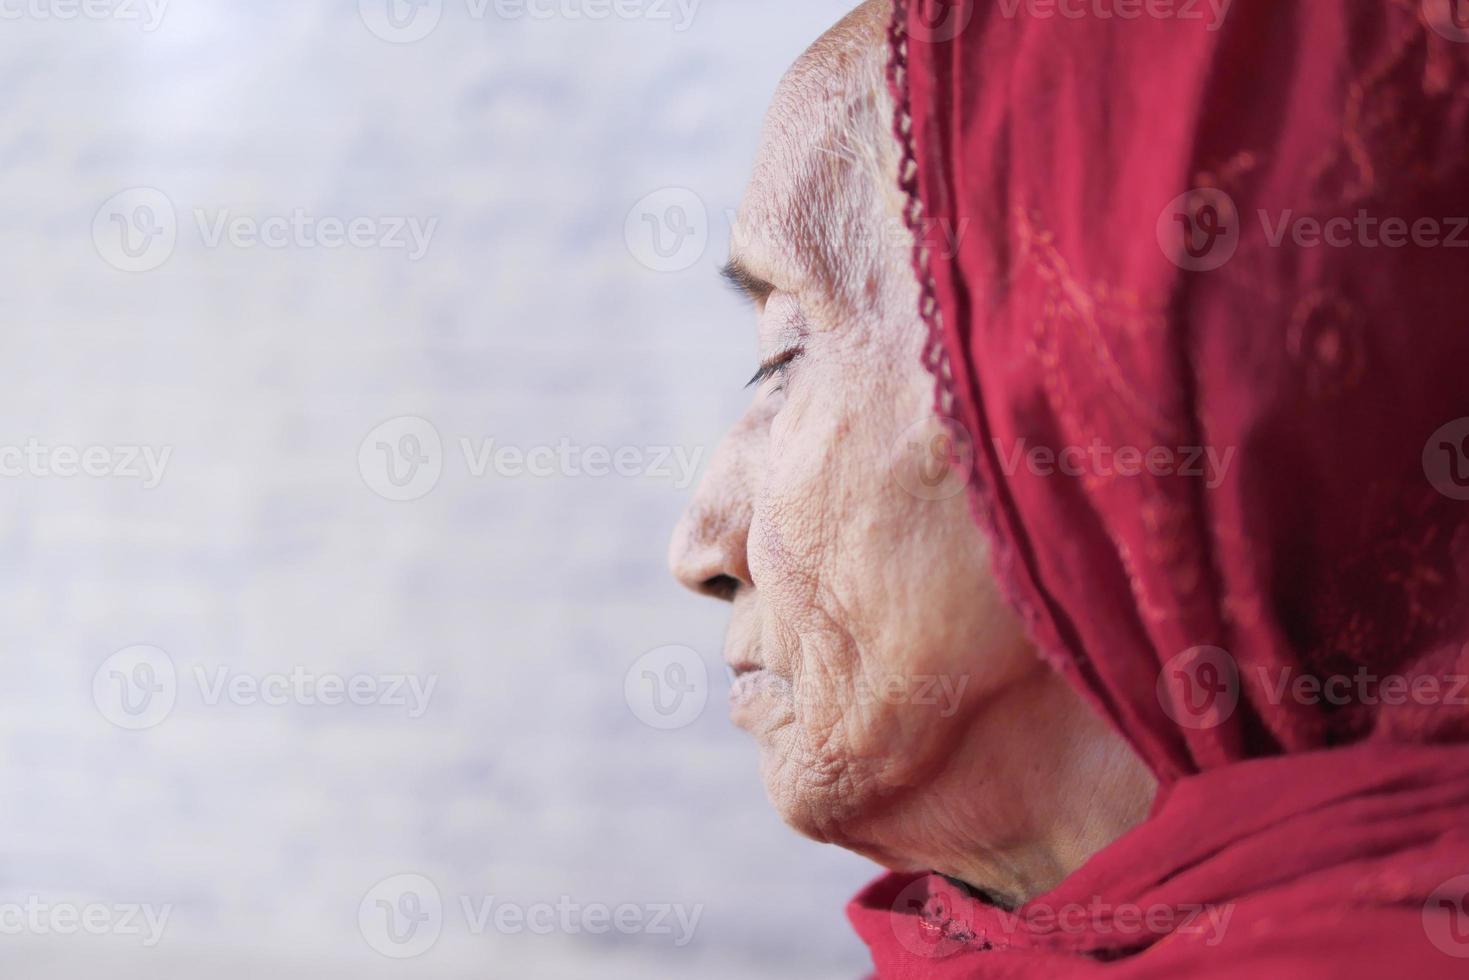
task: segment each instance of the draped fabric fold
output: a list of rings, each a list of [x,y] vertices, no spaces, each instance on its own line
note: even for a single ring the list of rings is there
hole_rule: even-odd
[[[1150,818],[1104,851],[1050,893],[1011,911],[989,906],[940,876],[888,875],[869,887],[848,910],[884,978],[1043,977],[1301,977],[1464,976],[1469,956],[1469,820],[1469,753],[1463,746],[1362,745],[1244,761],[1175,782],[1163,790]]]
[[[909,204],[940,414],[973,449],[972,508],[995,544],[997,572],[1041,653],[1117,728],[1161,780],[1153,816],[1049,895],[1011,913],[989,907],[941,879],[888,876],[850,910],[885,976],[1062,976],[1093,971],[1229,976],[1289,965],[1294,975],[1375,976],[1392,963],[1447,977],[1469,969],[1469,390],[1469,7],[1454,0],[1234,0],[1233,4],[912,0],[896,3],[891,73]],[[1054,930],[1032,928],[1026,909],[1094,904],[1156,912],[1154,923],[1130,933],[1096,910]],[[1231,914],[1216,944],[1164,917],[1192,904]]]

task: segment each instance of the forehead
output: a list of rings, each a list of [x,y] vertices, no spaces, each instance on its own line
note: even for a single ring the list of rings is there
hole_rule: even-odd
[[[736,219],[731,250],[753,272],[788,292],[831,285],[853,272],[854,247],[874,235],[873,224],[881,220],[889,134],[884,72],[887,53],[882,23],[864,7],[818,41],[795,64],[780,83],[767,115],[753,172]]]

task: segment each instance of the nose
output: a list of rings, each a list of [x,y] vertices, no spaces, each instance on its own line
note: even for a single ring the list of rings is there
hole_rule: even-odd
[[[677,525],[670,544],[669,563],[674,577],[687,588],[704,595],[731,601],[740,588],[754,587],[748,560],[749,531],[753,510],[753,499],[746,462],[746,439],[738,432],[732,432],[719,447],[689,506]]]

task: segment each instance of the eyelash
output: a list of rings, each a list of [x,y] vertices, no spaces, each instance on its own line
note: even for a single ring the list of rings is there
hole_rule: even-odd
[[[800,347],[793,347],[783,352],[761,366],[747,384],[746,388],[754,387],[776,376],[783,377],[790,364],[804,353],[804,349]],[[783,390],[783,386],[773,390],[775,391]]]

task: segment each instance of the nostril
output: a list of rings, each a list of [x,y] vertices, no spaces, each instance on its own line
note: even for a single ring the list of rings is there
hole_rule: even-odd
[[[718,599],[732,601],[740,585],[737,579],[728,575],[720,574],[707,579],[701,583],[700,589],[706,594]]]

